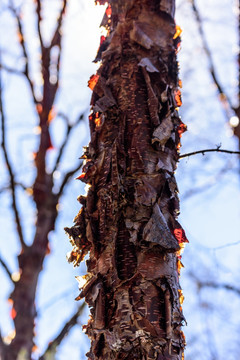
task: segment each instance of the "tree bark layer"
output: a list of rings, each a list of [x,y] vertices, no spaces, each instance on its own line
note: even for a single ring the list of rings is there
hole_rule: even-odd
[[[183,297],[179,283],[180,255],[183,245],[187,240],[183,230],[176,219],[179,212],[178,190],[174,175],[179,154],[180,138],[185,128],[178,115],[178,108],[181,104],[176,53],[180,40],[173,17],[175,9],[175,1],[137,0],[131,1],[115,0],[109,2],[102,24],[108,31],[108,37],[102,39],[96,60],[102,60],[98,73],[90,78],[89,85],[93,90],[92,104],[92,112],[89,118],[91,135],[91,140],[84,154],[85,164],[80,179],[90,185],[87,196],[78,197],[82,207],[75,220],[75,224],[71,229],[67,229],[74,247],[70,259],[76,266],[88,252],[86,283],[82,288],[79,298],[85,297],[90,307],[91,316],[85,330],[92,341],[88,359],[136,359],[159,360],[163,359],[182,360],[185,342],[181,327],[184,318],[182,314],[181,304]]]

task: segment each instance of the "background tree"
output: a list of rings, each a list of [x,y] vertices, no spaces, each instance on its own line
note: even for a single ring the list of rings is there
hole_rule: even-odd
[[[59,89],[59,83],[62,76],[60,69],[60,64],[62,60],[62,37],[64,17],[67,10],[67,0],[56,2],[51,14],[52,28],[46,35],[45,31],[47,18],[43,13],[49,10],[46,2],[39,0],[32,4],[18,4],[11,1],[1,4],[1,21],[11,21],[17,38],[15,48],[11,46],[15,42],[10,38],[10,47],[6,47],[3,39],[1,44],[0,83],[1,142],[3,161],[7,171],[2,179],[2,195],[10,195],[10,201],[15,227],[13,232],[7,231],[11,243],[16,236],[17,245],[14,252],[19,251],[13,272],[10,265],[12,254],[1,255],[0,260],[3,269],[10,280],[11,288],[9,299],[11,306],[11,315],[14,325],[14,331],[7,336],[1,333],[0,342],[0,351],[3,359],[32,358],[37,350],[34,339],[36,316],[36,291],[45,258],[50,252],[49,233],[55,229],[55,225],[58,215],[61,198],[69,181],[81,167],[81,161],[74,161],[66,168],[64,160],[72,140],[71,134],[83,122],[84,114],[79,111],[79,105],[74,117],[70,119],[70,113],[65,109],[60,110],[56,99],[57,95],[61,97]],[[4,101],[9,93],[13,99],[13,94],[9,89],[9,82],[16,76],[26,79],[27,89],[21,79],[15,93],[21,98],[21,91],[26,91],[28,98],[28,108],[31,112],[30,126],[34,125],[34,132],[38,137],[37,142],[30,137],[28,145],[20,144],[21,157],[21,163],[8,137],[12,133],[7,132],[11,123],[11,111]],[[77,322],[79,316],[82,312],[84,304],[80,304],[73,314],[66,321],[55,338],[51,338],[51,343],[39,357],[43,359],[50,353],[55,353],[58,346],[69,331]],[[29,216],[29,210],[36,214],[35,225],[26,221]],[[34,151],[32,162],[27,161],[25,151],[30,149]],[[53,122],[57,122],[56,129],[58,138],[54,139],[54,146],[52,140]],[[23,126],[29,126],[29,121],[25,124],[20,111],[18,115]],[[29,20],[32,15],[35,22],[30,24]],[[38,49],[33,48],[32,41]],[[2,332],[7,334],[5,327]]]

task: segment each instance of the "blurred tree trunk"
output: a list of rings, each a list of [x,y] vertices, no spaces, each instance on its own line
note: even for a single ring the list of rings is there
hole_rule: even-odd
[[[54,190],[55,183],[53,173],[59,168],[65,148],[69,141],[69,133],[83,117],[71,125],[66,118],[67,131],[63,142],[57,151],[56,160],[51,171],[47,172],[47,162],[48,152],[52,147],[50,135],[50,123],[54,116],[54,102],[59,85],[60,67],[60,61],[62,54],[62,26],[68,0],[63,0],[50,43],[45,45],[42,36],[42,0],[37,0],[34,15],[37,21],[37,34],[40,45],[41,59],[41,73],[43,81],[42,90],[42,99],[38,100],[36,94],[36,88],[29,69],[31,65],[31,58],[24,32],[24,18],[21,12],[21,7],[17,8],[10,0],[7,7],[15,18],[20,48],[25,60],[25,67],[22,71],[11,69],[0,58],[0,99],[1,145],[9,179],[9,188],[11,192],[12,211],[16,226],[16,234],[21,251],[17,258],[18,264],[18,275],[15,279],[7,265],[0,256],[0,264],[5,268],[13,288],[9,300],[12,306],[11,315],[14,325],[14,333],[10,342],[6,342],[0,333],[0,359],[5,360],[15,360],[32,359],[36,348],[34,340],[35,334],[35,324],[37,316],[36,309],[36,292],[40,275],[46,255],[50,253],[49,242],[49,233],[54,230],[58,212],[58,203],[69,180],[81,167],[81,163],[64,174],[58,190]],[[6,130],[7,116],[4,108],[3,97],[2,70],[24,76],[29,86],[31,96],[29,100],[33,102],[38,117],[39,137],[39,143],[35,159],[36,176],[34,182],[28,187],[22,186],[32,197],[32,203],[36,211],[36,221],[33,238],[27,241],[25,236],[24,219],[30,215],[20,212],[19,200],[17,189],[18,184],[14,166],[10,158],[10,154],[6,139]],[[64,337],[75,324],[82,311],[82,306],[76,312],[64,325],[58,336],[49,345],[46,352],[55,354],[57,347]],[[58,54],[54,60],[50,57],[53,50],[58,50]],[[55,70],[56,79],[51,79],[51,69]],[[46,358],[45,352],[41,357]]]
[[[92,341],[89,359],[169,359],[182,360],[185,342],[181,327],[183,319],[181,304],[183,298],[179,283],[180,253],[186,238],[183,230],[176,219],[179,209],[177,186],[174,175],[180,144],[180,137],[185,128],[178,115],[178,108],[181,104],[176,54],[180,41],[180,30],[174,23],[175,1],[137,0],[111,0],[109,4],[102,23],[108,31],[108,38],[101,38],[101,43],[96,60],[102,59],[102,63],[96,75],[91,77],[89,85],[93,90],[90,119],[91,141],[83,156],[86,160],[80,179],[90,185],[87,197],[80,196],[79,200],[83,207],[75,219],[75,226],[66,230],[70,235],[74,248],[69,260],[77,265],[89,250],[91,255],[87,261],[88,271],[79,299],[85,297],[91,309],[91,317],[85,330]]]

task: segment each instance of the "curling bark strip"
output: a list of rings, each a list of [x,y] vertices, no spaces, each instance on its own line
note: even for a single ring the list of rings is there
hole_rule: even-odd
[[[90,307],[91,316],[85,331],[92,340],[90,352],[86,355],[92,360],[135,359],[159,360],[163,359],[182,360],[185,342],[181,327],[183,320],[181,305],[183,297],[179,283],[179,272],[181,267],[180,254],[184,244],[187,240],[184,232],[176,218],[179,213],[178,191],[174,173],[179,156],[180,136],[186,128],[179,117],[180,94],[176,53],[180,40],[174,21],[175,1],[137,0],[108,0],[108,11],[103,18],[102,25],[108,29],[108,37],[101,43],[96,59],[101,59],[101,65],[95,76],[90,79],[89,85],[93,90],[91,103],[92,112],[89,118],[91,136],[91,140],[83,156],[85,163],[82,174],[79,179],[90,185],[87,196],[78,197],[82,207],[75,219],[75,225],[71,228],[66,228],[74,248],[69,259],[77,266],[88,252],[86,281],[78,298],[85,298]],[[106,1],[97,1],[102,4]]]

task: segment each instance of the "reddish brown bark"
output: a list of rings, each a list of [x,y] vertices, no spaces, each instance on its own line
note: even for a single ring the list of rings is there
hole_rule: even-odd
[[[91,141],[84,155],[86,162],[80,179],[91,185],[86,198],[80,195],[79,201],[83,206],[75,220],[75,227],[67,229],[74,247],[70,259],[76,266],[89,251],[87,283],[82,289],[79,298],[85,297],[90,307],[91,315],[86,331],[92,342],[88,355],[88,359],[158,359],[182,360],[185,342],[181,327],[183,317],[180,303],[182,295],[179,283],[180,251],[183,242],[187,241],[183,231],[176,219],[179,212],[179,203],[177,193],[177,185],[174,177],[181,134],[186,128],[179,118],[177,107],[181,104],[180,93],[178,86],[178,65],[176,59],[176,50],[180,40],[175,33],[174,11],[175,1],[137,0],[131,1],[111,0],[109,4],[103,23],[109,31],[104,48],[102,44],[97,56],[102,59],[102,63],[96,75],[90,79],[89,86],[93,88],[92,111],[90,118]]]

